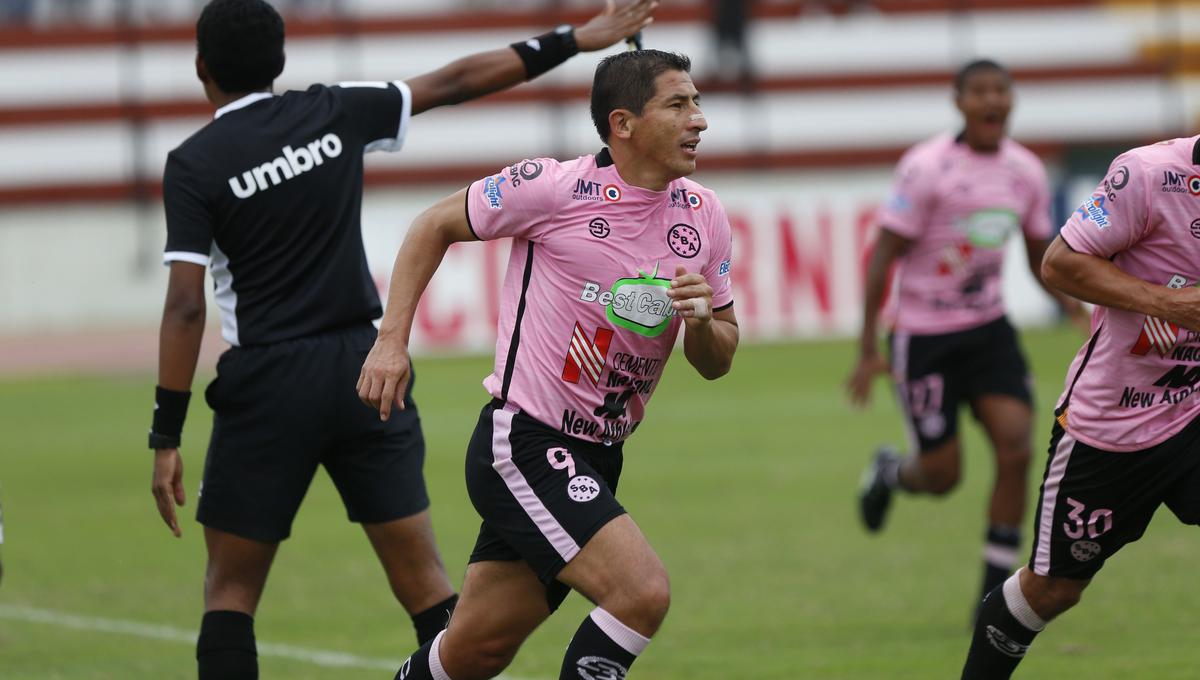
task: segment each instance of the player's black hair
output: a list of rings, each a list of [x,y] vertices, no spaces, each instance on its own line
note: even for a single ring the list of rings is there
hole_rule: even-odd
[[[662,73],[674,70],[690,72],[691,62],[688,57],[680,54],[655,50],[638,50],[614,54],[602,60],[596,69],[591,94],[591,117],[601,139],[607,144],[611,131],[608,116],[615,109],[626,109],[639,116],[656,91],[656,78]]]
[[[257,91],[269,87],[284,68],[284,21],[272,6],[263,0],[211,0],[202,11],[196,25],[197,50],[216,86],[225,93],[237,93]]]
[[[954,77],[954,88],[956,93],[962,93],[966,86],[967,82],[971,76],[979,72],[986,71],[996,71],[1000,73],[1007,79],[1011,80],[1011,75],[1005,67],[997,62],[989,59],[978,59],[970,62],[960,68]]]

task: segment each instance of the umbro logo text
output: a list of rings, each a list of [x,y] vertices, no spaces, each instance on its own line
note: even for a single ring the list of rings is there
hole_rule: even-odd
[[[343,143],[335,133],[329,133],[318,139],[310,142],[298,149],[294,149],[290,146],[283,147],[281,155],[263,164],[243,172],[240,178],[236,176],[229,178],[228,182],[235,196],[240,199],[249,198],[258,191],[264,191],[285,181],[323,164],[326,158],[336,158],[342,153]]]

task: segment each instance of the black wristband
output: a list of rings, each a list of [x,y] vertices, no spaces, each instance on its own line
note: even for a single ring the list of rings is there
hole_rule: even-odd
[[[150,448],[175,448],[179,446],[182,429],[186,416],[191,393],[172,390],[157,385],[155,395],[155,406],[150,434]]]
[[[574,37],[573,28],[569,25],[563,25],[552,31],[535,37],[523,42],[515,43],[511,45],[524,63],[528,79],[532,79],[559,65],[580,52]]]
[[[149,448],[154,449],[164,449],[179,448],[181,443],[181,436],[162,435],[151,431],[148,438]]]

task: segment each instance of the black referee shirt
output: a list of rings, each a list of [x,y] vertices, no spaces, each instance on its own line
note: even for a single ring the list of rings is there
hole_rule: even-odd
[[[411,113],[410,91],[402,81],[345,83],[335,86],[314,85],[304,92],[254,93],[217,110],[214,120],[168,154],[163,181],[167,234],[164,262],[183,261],[210,266],[225,339],[236,347],[271,343],[372,320],[382,315],[381,303],[367,266],[360,227],[364,151],[400,150]]]

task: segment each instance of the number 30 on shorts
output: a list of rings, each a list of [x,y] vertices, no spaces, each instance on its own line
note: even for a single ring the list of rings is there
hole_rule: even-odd
[[[1087,510],[1085,504],[1069,497],[1066,500],[1071,509],[1068,514],[1069,522],[1063,522],[1063,529],[1066,536],[1071,539],[1082,539],[1086,533],[1088,538],[1095,539],[1111,530],[1113,526],[1113,513],[1111,509],[1097,509],[1090,512],[1085,525],[1084,514]]]
[[[600,494],[600,486],[596,480],[586,475],[576,475],[575,463],[571,454],[567,449],[560,447],[555,447],[547,450],[547,460],[552,468],[558,470],[566,470],[569,478],[567,486],[567,494],[570,499],[577,502],[587,502],[592,500]]]

